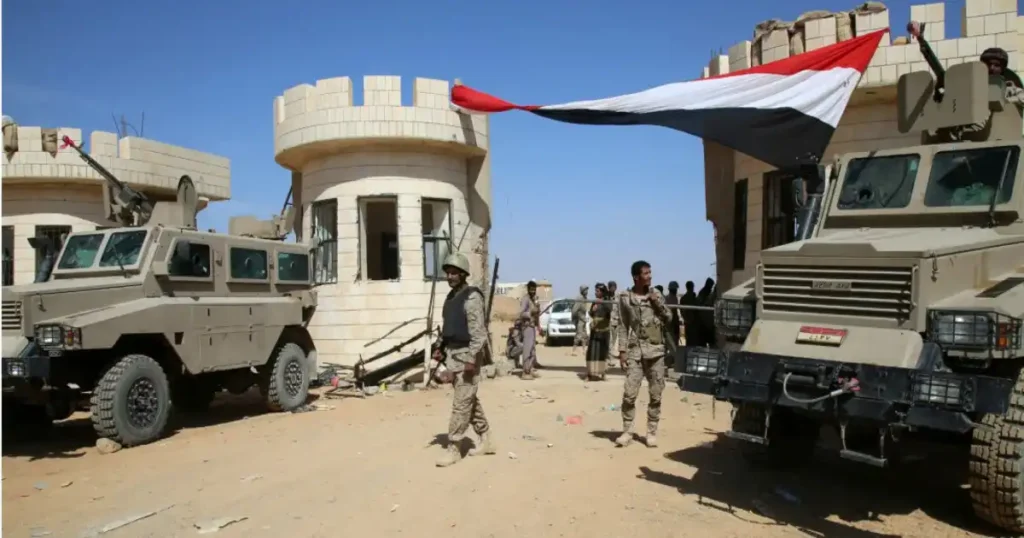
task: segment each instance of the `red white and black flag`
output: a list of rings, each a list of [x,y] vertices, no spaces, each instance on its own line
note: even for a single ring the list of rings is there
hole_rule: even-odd
[[[553,105],[527,106],[516,105],[466,86],[456,85],[451,90],[451,103],[470,113],[488,113],[522,110],[562,122],[596,125],[657,125],[679,130],[735,149],[779,168],[820,160],[859,81],[886,31],[882,30],[781,60],[728,74],[692,81],[667,84],[636,93],[608,98]]]

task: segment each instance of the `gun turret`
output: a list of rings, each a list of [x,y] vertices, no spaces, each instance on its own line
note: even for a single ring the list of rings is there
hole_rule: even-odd
[[[963,63],[944,68],[921,33],[923,25],[912,21],[907,27],[918,40],[922,54],[934,74],[927,71],[919,71],[905,74],[899,78],[897,85],[897,122],[900,133],[921,132],[926,144],[958,141],[980,141],[1008,139],[1020,139],[1023,125],[1021,108],[1008,101],[1006,82],[1002,76],[989,74],[988,67],[980,61]]]
[[[196,215],[198,211],[198,196],[194,184],[188,174],[180,177],[174,202],[160,200],[154,203],[144,194],[131,188],[89,155],[68,136],[64,136],[62,148],[72,147],[83,160],[107,182],[104,192],[104,203],[107,213],[106,218],[122,227],[143,226],[149,224],[161,224],[167,226],[191,229],[196,229]]]
[[[229,218],[229,234],[233,235],[283,241],[294,229],[295,216],[292,201],[293,191],[289,190],[286,200],[280,213],[268,220],[263,220],[253,216],[242,216]]]

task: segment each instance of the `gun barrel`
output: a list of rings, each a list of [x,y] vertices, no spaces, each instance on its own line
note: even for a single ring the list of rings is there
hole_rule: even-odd
[[[136,191],[120,180],[87,153],[68,136],[65,135],[62,140],[64,146],[73,148],[85,162],[106,180],[110,183],[121,193],[138,205],[141,210],[148,213],[153,211],[152,205],[144,195]]]
[[[944,85],[945,69],[923,34],[925,26],[925,24],[921,22],[920,33],[916,38],[919,44],[920,51],[926,62],[935,75],[936,79],[935,92],[936,97],[940,96],[944,90]]]

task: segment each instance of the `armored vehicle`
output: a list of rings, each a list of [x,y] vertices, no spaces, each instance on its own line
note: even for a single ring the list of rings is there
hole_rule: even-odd
[[[734,404],[731,437],[743,442],[747,455],[765,463],[797,463],[809,460],[823,426],[836,428],[844,459],[880,467],[894,464],[909,439],[970,444],[969,472],[973,510],[985,520],[1012,531],[1024,532],[1024,351],[1021,346],[1024,303],[1024,180],[1019,162],[1022,150],[1022,117],[1002,76],[990,75],[983,62],[959,64],[944,70],[937,60],[930,63],[936,76],[926,71],[907,73],[898,80],[898,126],[902,133],[921,132],[922,145],[843,155],[833,164],[813,234],[763,252],[752,282],[727,291],[716,304],[716,327],[723,340],[718,349],[688,349],[677,361],[681,388]],[[927,59],[935,60],[925,40],[920,40]]]
[[[256,384],[273,410],[293,410],[305,403],[316,349],[306,327],[317,303],[311,280],[311,247],[286,241],[292,211],[286,206],[283,217],[265,223],[251,218],[232,219],[228,235],[196,230],[196,191],[189,176],[181,176],[176,201],[153,201],[118,180],[66,137],[65,141],[108,181],[104,201],[117,228],[69,233],[58,252],[44,240],[32,241],[49,259],[33,283],[3,289],[3,408],[51,420],[69,417],[79,400],[88,395],[96,434],[130,447],[162,437],[172,410],[202,411],[221,388],[239,394]]]

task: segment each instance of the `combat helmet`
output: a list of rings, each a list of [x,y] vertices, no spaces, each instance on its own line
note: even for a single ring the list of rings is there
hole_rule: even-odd
[[[450,267],[460,270],[467,276],[470,274],[469,263],[468,258],[463,254],[459,252],[451,252],[445,259],[442,267],[445,271]]]

